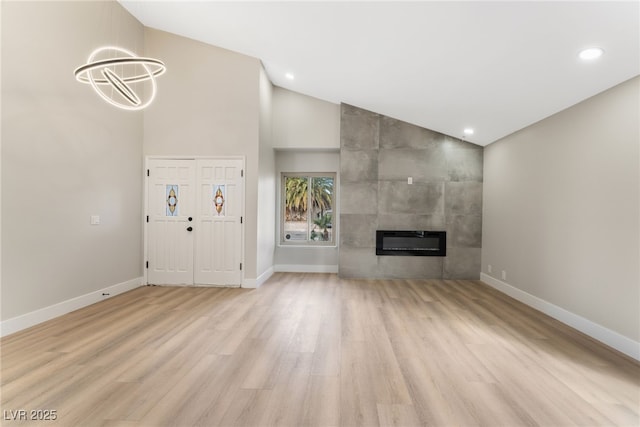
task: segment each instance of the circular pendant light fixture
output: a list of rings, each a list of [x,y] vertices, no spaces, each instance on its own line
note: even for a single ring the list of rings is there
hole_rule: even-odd
[[[77,68],[74,73],[77,80],[82,83],[90,84],[99,96],[112,105],[125,110],[135,111],[143,109],[152,103],[156,95],[157,88],[155,78],[165,72],[166,68],[163,62],[153,58],[139,57],[131,51],[116,46],[106,46],[94,50],[88,58],[87,63]]]

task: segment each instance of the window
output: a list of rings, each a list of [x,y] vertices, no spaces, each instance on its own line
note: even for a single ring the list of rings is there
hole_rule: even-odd
[[[282,173],[282,206],[281,243],[288,244],[333,245],[335,241],[334,224],[333,220],[335,173],[292,174]]]

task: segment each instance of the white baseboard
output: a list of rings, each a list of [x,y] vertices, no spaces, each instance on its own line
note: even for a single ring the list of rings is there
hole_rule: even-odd
[[[635,359],[640,361],[640,343],[598,324],[530,294],[504,282],[494,278],[484,273],[481,273],[481,281],[519,301],[542,312],[555,319],[611,347]]]
[[[0,336],[5,336],[79,309],[138,287],[142,286],[143,280],[142,276],[118,284],[55,304],[41,309],[0,322]],[[102,294],[109,293],[108,297]]]
[[[338,273],[338,265],[276,265],[271,267],[256,279],[243,279],[242,288],[257,288],[267,281],[275,272],[291,272],[314,273]]]
[[[259,287],[271,277],[274,273],[274,267],[270,267],[256,279],[244,279],[241,288],[250,288],[254,289]]]
[[[277,265],[273,267],[276,272],[286,272],[309,273],[338,273],[338,265],[301,265],[295,264],[293,265]]]

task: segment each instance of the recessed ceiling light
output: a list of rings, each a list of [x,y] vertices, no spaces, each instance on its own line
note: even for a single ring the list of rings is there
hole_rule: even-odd
[[[463,132],[464,132],[465,135],[469,136],[474,134],[474,129],[470,128],[465,128]]]
[[[581,59],[586,60],[593,60],[598,58],[603,55],[604,51],[602,48],[596,47],[590,47],[592,48],[587,48],[580,51],[579,56]]]
[[[292,80],[296,77],[291,73],[286,73],[285,76],[287,79]]]

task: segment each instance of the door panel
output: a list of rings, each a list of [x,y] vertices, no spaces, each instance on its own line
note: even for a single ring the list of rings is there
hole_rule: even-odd
[[[240,268],[242,232],[241,225],[242,202],[243,198],[241,175],[243,161],[238,159],[198,159],[197,164],[197,180],[199,188],[199,196],[197,202],[197,211],[196,256],[195,260],[194,283],[198,285],[241,285],[241,272]]]
[[[194,235],[186,229],[193,223],[188,221],[188,217],[193,217],[195,210],[194,190],[195,174],[195,162],[188,160],[149,160],[149,190],[148,259],[149,263],[147,281],[151,284],[161,284],[188,285],[193,283],[193,259]]]

